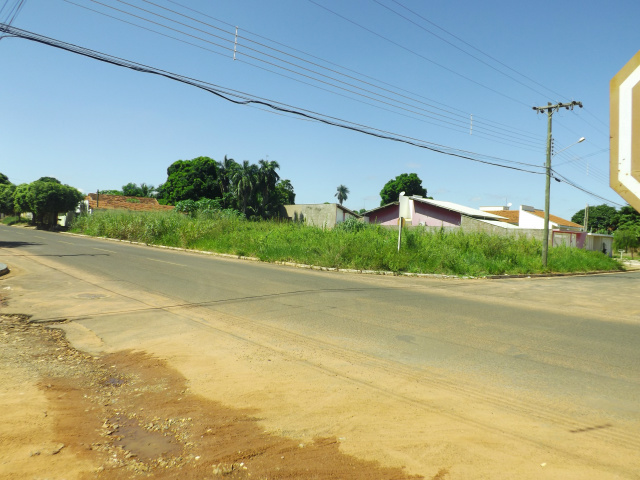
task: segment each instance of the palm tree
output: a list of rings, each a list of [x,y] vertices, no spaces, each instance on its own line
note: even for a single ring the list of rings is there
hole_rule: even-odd
[[[252,194],[257,182],[257,169],[256,165],[251,164],[245,159],[242,164],[235,169],[232,179],[236,192],[238,200],[242,206],[243,213],[246,215],[247,205],[249,202]]]
[[[345,186],[341,184],[337,188],[337,192],[335,195],[337,198],[341,206],[343,203],[343,201],[347,200],[349,192],[349,189]]]
[[[225,155],[223,162],[217,162],[218,172],[218,182],[221,194],[224,199],[224,194],[228,192],[230,188],[231,180],[233,176],[234,171],[238,164],[234,160],[229,158]]]
[[[276,161],[260,160],[259,163],[259,181],[262,188],[263,200],[263,204],[267,206],[269,199],[269,193],[274,190],[277,182],[280,178],[276,170],[279,169],[279,165]]]

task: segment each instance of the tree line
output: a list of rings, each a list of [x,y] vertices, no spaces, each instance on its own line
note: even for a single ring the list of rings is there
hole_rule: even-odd
[[[157,188],[157,198],[161,204],[176,205],[185,201],[198,201],[204,199],[215,200],[221,209],[231,209],[240,211],[248,218],[271,218],[279,215],[281,206],[295,203],[295,194],[293,186],[289,179],[281,179],[277,171],[280,167],[276,161],[261,160],[255,165],[246,160],[241,163],[225,156],[223,160],[218,162],[208,157],[201,156],[190,160],[179,160],[168,166],[166,182]]]
[[[216,161],[209,157],[201,156],[190,160],[177,160],[167,168],[167,181],[157,187],[143,183],[139,186],[134,183],[129,183],[120,190],[100,190],[101,194],[121,195],[136,197],[155,197],[161,204],[177,206],[179,211],[189,212],[205,204],[209,208],[238,210],[248,218],[271,218],[279,215],[281,205],[295,203],[295,194],[293,186],[289,179],[281,179],[277,171],[280,167],[277,161],[260,160],[256,165],[246,160],[240,163],[226,156],[222,161]]]
[[[225,156],[223,160],[218,162],[206,155],[189,160],[177,160],[167,168],[167,181],[157,187],[147,184],[128,183],[119,190],[108,189],[100,190],[100,194],[136,197],[155,197],[161,204],[179,206],[181,202],[192,202],[189,206],[177,210],[187,211],[201,205],[221,210],[228,209],[239,211],[248,218],[256,219],[278,217],[282,205],[295,203],[295,192],[290,180],[280,178],[278,171],[280,167],[276,161],[260,160],[257,165],[245,160],[241,164]],[[0,173],[0,212],[9,215],[32,212],[34,216],[34,222],[40,224],[56,224],[56,213],[75,210],[84,196],[81,192],[50,177],[43,177],[29,184],[13,185],[4,174]]]

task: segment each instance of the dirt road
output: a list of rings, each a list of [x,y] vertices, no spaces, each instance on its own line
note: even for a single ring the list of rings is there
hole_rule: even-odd
[[[356,322],[340,317],[331,303],[343,293],[329,293],[309,307],[309,296],[289,294],[257,303],[254,299],[209,305],[177,302],[168,296],[63,264],[55,255],[30,255],[24,247],[11,249],[12,273],[0,280],[3,298],[0,365],[0,478],[426,478],[426,479],[607,479],[636,478],[640,466],[636,453],[638,446],[637,379],[605,344],[586,354],[594,361],[576,370],[567,352],[558,352],[548,343],[545,349],[526,347],[537,339],[490,344],[486,337],[474,336],[482,342],[452,350],[462,356],[478,351],[481,358],[505,363],[497,370],[505,375],[486,378],[473,357],[456,359],[459,371],[445,370],[440,358],[447,358],[451,350],[427,351],[429,367],[414,364],[419,341],[428,340],[394,330],[389,356],[372,355],[366,332],[374,328],[365,301],[357,307],[364,312]],[[538,312],[541,320],[558,306],[572,304],[576,328],[588,327],[580,315],[590,315],[592,327],[612,320],[597,290],[575,284],[525,280],[508,283],[439,281],[375,278],[357,280],[375,296],[401,282],[404,289],[420,292],[436,290],[452,306],[474,298],[478,306],[500,304],[505,311],[519,304]],[[313,308],[319,312],[317,319],[339,320],[347,330],[312,336],[321,326],[313,322],[296,323],[306,333],[287,328],[287,321],[300,318],[299,310]],[[537,377],[533,368],[539,361],[552,364],[567,386],[560,396],[546,391],[547,379]],[[639,316],[633,300],[617,303],[616,325],[637,326]],[[480,309],[477,316],[463,317],[467,329],[491,330],[489,319]],[[599,390],[627,386],[629,403],[624,398],[604,404]],[[623,294],[634,290],[634,282],[619,281],[614,289]],[[529,298],[545,294],[556,304],[540,306]],[[260,309],[249,319],[243,312],[248,300]],[[549,326],[534,331],[546,345]],[[512,377],[510,360],[523,371],[519,377]],[[582,385],[582,379],[597,378],[601,384]],[[28,314],[34,323],[7,314]],[[542,390],[531,390],[522,380],[539,385]],[[394,328],[410,328],[399,319]],[[446,335],[447,323],[435,324]]]
[[[398,479],[415,478],[396,468],[385,468],[340,453],[336,438],[318,438],[306,444],[263,432],[255,412],[230,408],[192,393],[184,377],[161,361],[144,353],[122,352],[95,357],[71,348],[61,329],[31,323],[23,316],[0,316],[0,380],[2,385],[0,419],[0,477],[10,479],[46,479],[99,478],[110,479],[149,478],[203,479],[208,478],[345,478],[364,479],[379,478]],[[437,478],[445,478],[444,469]]]

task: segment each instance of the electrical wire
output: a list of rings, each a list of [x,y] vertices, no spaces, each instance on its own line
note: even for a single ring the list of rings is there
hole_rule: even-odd
[[[266,107],[275,111],[294,115],[320,122],[324,124],[341,128],[379,138],[406,144],[438,153],[497,167],[534,174],[545,174],[541,172],[479,159],[454,152],[474,153],[443,146],[437,148],[430,146],[435,144],[367,126],[302,109],[294,110],[283,106],[279,106],[277,102],[252,97],[248,94],[231,89],[226,89],[213,84],[152,67],[57,40],[10,26],[6,24],[0,24],[0,31],[21,38],[43,44],[110,64],[130,69],[144,73],[150,73],[202,89],[234,104],[241,105]],[[552,169],[554,177],[591,196],[619,206],[623,205],[596,194],[580,186]],[[536,168],[541,168],[535,165],[512,161],[510,163],[525,165]]]
[[[462,43],[478,52],[502,66],[544,89],[552,93],[559,98],[567,98],[567,97],[555,91],[507,65],[489,54],[469,43],[430,20],[413,11],[397,0],[391,0],[391,1],[428,23],[454,38]],[[436,35],[439,38],[457,48],[456,46]],[[528,87],[536,93],[541,93],[536,90]],[[373,0],[378,4],[377,0]]]
[[[566,177],[560,174],[556,171],[552,169],[552,173],[554,174],[554,177],[583,192],[590,196],[603,200],[608,203],[610,203],[622,207],[624,205],[601,196],[594,193],[578,185],[574,182],[570,180]]]
[[[16,18],[24,6],[26,0],[17,0],[17,3],[11,8],[7,9],[6,19],[2,20],[3,23],[10,25],[14,22]],[[4,4],[0,10],[0,20],[2,17],[2,13],[7,7],[9,0],[5,0]],[[11,35],[0,35],[0,40],[9,36]]]
[[[328,60],[322,58],[288,45],[258,34],[249,30],[243,28],[242,31],[256,37],[307,56],[370,80],[427,101],[432,103],[426,105],[455,115],[469,117],[469,112],[457,108],[443,103],[436,100],[402,88],[379,79]],[[480,115],[474,115],[474,118],[481,119],[488,123],[498,126],[508,131],[515,133],[520,133],[532,139],[537,140],[540,136],[535,136],[527,131],[515,128],[513,126],[494,121]],[[183,4],[174,0],[165,0],[168,2],[207,18],[208,18],[225,25],[235,29],[235,25],[212,16]],[[248,37],[239,36],[251,41]],[[432,104],[442,105],[441,107]],[[456,114],[452,111],[459,112]]]
[[[330,82],[326,80],[319,79],[307,74],[295,71],[291,68],[284,67],[273,62],[265,60],[250,54],[243,53],[243,55],[253,59],[267,64],[277,68],[283,69],[291,73],[302,76],[311,80],[369,99],[403,111],[435,120],[450,126],[457,127],[457,131],[460,132],[462,127],[466,131],[468,124],[460,121],[437,113],[434,114],[444,117],[445,119],[435,118],[432,111],[411,105],[406,102],[399,101],[390,97],[382,95],[381,97],[390,101],[379,99],[371,96]],[[533,151],[539,151],[538,148],[543,148],[541,143],[534,143],[526,138],[522,139],[508,133],[502,133],[491,127],[485,127],[481,124],[475,124],[476,134],[483,134],[491,140],[495,138],[500,139],[499,143],[515,146]],[[146,18],[105,4],[96,0],[89,0],[95,3],[117,11],[168,29],[211,44],[231,52],[231,45],[233,41],[217,35],[211,34],[201,29],[190,26],[182,22],[176,22],[176,23],[225,41],[229,43],[229,48],[222,45],[165,25]],[[363,91],[375,95],[380,95],[352,84],[346,83],[334,78],[271,55],[265,53],[259,50],[244,46],[246,48],[257,53],[306,71]],[[122,0],[117,0],[119,2],[150,14],[155,15],[169,21],[174,21],[167,17],[133,5]],[[233,32],[226,32],[219,28],[184,15],[178,14],[184,17],[205,25],[210,26],[231,36]],[[147,0],[143,0],[145,2],[171,12],[175,11],[167,9]],[[403,105],[410,106],[417,109],[418,111],[401,106]],[[68,3],[78,6],[79,5],[69,0],[64,0]],[[111,18],[118,19],[116,16],[106,15]],[[92,9],[88,9],[98,13],[103,13]],[[330,90],[325,90],[331,93],[337,93]],[[135,26],[136,24],[129,22],[125,22]],[[401,103],[399,105],[390,102]],[[156,31],[145,28],[145,30]],[[351,100],[359,101],[356,98]],[[267,71],[274,72],[266,68]],[[256,65],[249,62],[252,66]],[[169,38],[175,38],[170,35]],[[184,42],[190,44],[192,42]],[[437,125],[442,127],[444,125]]]
[[[452,121],[457,123],[457,127],[467,126],[466,117],[462,126],[460,121],[433,111],[412,105],[406,102],[384,95],[375,92],[321,73],[288,61],[255,48],[239,44],[237,45],[256,53],[305,71],[332,81],[347,85],[347,87],[355,88],[367,93],[363,94],[338,85],[333,84],[324,80],[320,80],[311,76],[277,65],[272,62],[266,61],[252,55],[247,55],[252,59],[263,62],[278,68],[283,68],[288,71],[305,77],[349,92],[388,105],[419,115],[424,115],[422,113],[409,110],[406,107],[411,107],[430,114],[426,117],[437,120],[432,115],[440,116],[448,120],[442,120],[443,123],[453,125]],[[326,69],[331,72],[363,83],[370,86],[387,92],[408,100],[416,101],[416,100],[406,96],[378,86],[372,83],[361,80],[332,69]],[[157,4],[149,0],[141,0],[144,2],[201,24],[223,31],[222,29],[196,19],[185,15]],[[279,53],[290,56],[297,60],[309,63],[315,67],[326,68],[316,63],[308,61],[302,58],[288,54],[279,49],[272,49]],[[133,5],[123,0],[116,0],[119,2],[152,14],[157,15],[149,11]],[[273,48],[263,44],[246,38],[241,35],[237,35],[239,39],[244,39],[266,48]],[[377,95],[386,100],[378,100],[366,94]],[[530,146],[535,146],[530,142],[519,142],[514,140],[514,143],[526,144]],[[387,101],[391,101],[405,106],[392,105]],[[476,125],[476,128],[488,128],[481,125]],[[509,134],[502,134],[506,137],[515,137]],[[167,17],[159,15],[161,18],[168,19]],[[182,25],[186,25],[181,22],[176,22]],[[199,31],[204,31],[200,29],[195,29]],[[488,131],[493,131],[490,127]],[[96,0],[90,0],[98,3]]]
[[[373,35],[378,37],[389,43],[406,51],[422,59],[474,84],[521,105],[525,106],[529,108],[530,106],[522,101],[474,80],[427,57],[415,51],[368,28],[344,16],[325,6],[320,4],[313,0],[306,0],[309,2],[352,24],[368,32]]]
[[[468,56],[515,82],[541,95],[545,96],[545,94],[539,91],[510,75],[500,70],[494,66],[472,54],[467,51],[428,29],[388,6],[377,0],[371,0],[375,3],[417,27],[432,35]],[[426,21],[426,19],[398,2],[394,2],[420,18]]]
[[[245,93],[160,69],[57,40],[31,32],[6,25],[0,23],[0,31],[14,35],[18,37],[74,53],[107,63],[145,73],[150,73],[202,89],[214,95],[237,105],[259,105],[280,112],[292,114],[317,121],[322,123],[379,138],[406,144],[438,153],[479,163],[534,174],[544,174],[542,172],[504,164],[472,157],[466,154],[474,153],[395,133],[303,109],[298,109],[282,103],[258,98]],[[536,165],[502,159],[503,162],[540,168]]]

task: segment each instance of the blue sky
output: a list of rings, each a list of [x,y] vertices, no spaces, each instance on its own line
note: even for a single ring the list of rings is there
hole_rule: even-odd
[[[552,161],[557,172],[585,190],[620,204],[626,204],[608,185],[609,81],[640,48],[640,3],[635,0],[620,0],[611,5],[592,0],[518,2],[489,0],[485,2],[394,0],[152,0],[71,0],[27,0],[12,26],[283,104],[386,132],[477,159],[541,173],[545,158],[547,119],[531,107],[577,100],[585,107],[553,115],[554,147],[558,152],[584,136],[586,141],[559,153]],[[238,106],[197,88],[154,75],[132,71],[22,39],[0,39],[0,97],[4,108],[0,120],[0,170],[15,183],[31,182],[42,176],[53,176],[85,192],[118,188],[130,182],[158,185],[166,180],[166,169],[173,161],[205,155],[220,161],[226,155],[238,161],[277,160],[281,176],[293,182],[297,203],[335,202],[336,187],[342,183],[351,190],[344,205],[355,210],[379,206],[382,185],[401,173],[417,172],[431,197],[471,206],[523,204],[544,208],[544,176],[480,163],[251,106]],[[564,183],[552,182],[551,213],[568,218],[585,206],[606,203]],[[179,38],[181,42],[82,8],[86,7]],[[17,0],[0,0],[0,21]],[[240,27],[234,62],[235,26]],[[110,8],[133,13],[155,24]]]

